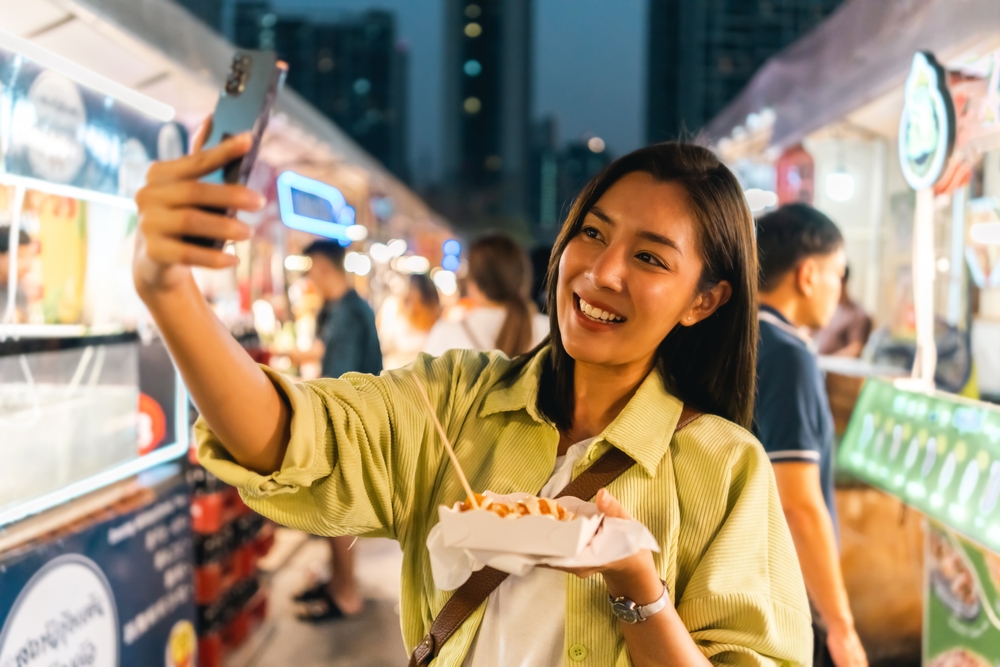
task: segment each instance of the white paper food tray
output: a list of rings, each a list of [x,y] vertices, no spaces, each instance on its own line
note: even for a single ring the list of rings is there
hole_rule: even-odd
[[[493,512],[472,510],[463,512],[459,511],[459,502],[453,507],[439,506],[439,515],[445,545],[449,547],[541,556],[573,557],[580,553],[592,539],[603,518],[594,504],[570,497],[558,499],[559,504],[576,515],[572,521],[561,521],[549,516],[528,515],[515,518],[502,518]],[[511,503],[533,497],[524,493],[497,495],[487,491],[486,496],[500,502]]]

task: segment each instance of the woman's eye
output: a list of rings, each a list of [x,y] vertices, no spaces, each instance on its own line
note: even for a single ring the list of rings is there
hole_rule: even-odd
[[[654,256],[649,253],[643,252],[636,255],[636,258],[645,263],[648,263],[656,266],[665,267],[663,263]]]
[[[590,238],[594,238],[595,239],[600,238],[600,234],[596,228],[588,226],[584,226],[581,231],[582,233]]]

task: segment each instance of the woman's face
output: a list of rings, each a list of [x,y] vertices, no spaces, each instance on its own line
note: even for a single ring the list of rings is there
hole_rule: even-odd
[[[556,302],[560,334],[567,353],[578,363],[614,366],[651,362],[658,346],[678,322],[688,326],[705,318],[728,298],[728,284],[724,284],[723,295],[696,294],[703,263],[698,248],[696,222],[682,185],[659,182],[645,172],[627,174],[608,189],[584,219],[580,232],[570,240],[560,260]]]

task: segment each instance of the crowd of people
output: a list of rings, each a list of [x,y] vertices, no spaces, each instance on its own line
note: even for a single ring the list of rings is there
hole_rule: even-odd
[[[156,165],[138,199],[141,221],[134,279],[202,413],[197,429],[200,462],[242,492],[249,506],[280,523],[331,539],[332,578],[300,593],[300,615],[313,621],[354,614],[361,610],[348,536],[384,536],[399,540],[404,553],[400,613],[412,665],[556,665],[589,657],[597,664],[828,664],[861,667],[866,663],[840,572],[832,471],[833,426],[814,343],[806,331],[826,328],[837,313],[847,272],[843,239],[834,222],[811,207],[794,203],[754,221],[735,176],[707,149],[676,143],[654,145],[619,158],[585,187],[569,212],[546,269],[544,316],[534,304],[530,258],[515,242],[499,234],[480,238],[469,247],[467,284],[460,312],[444,319],[436,288],[425,276],[412,276],[405,296],[380,316],[349,286],[340,245],[319,240],[304,251],[313,260],[308,276],[324,299],[314,347],[300,356],[321,363],[323,378],[301,384],[251,362],[211,313],[190,276],[190,266],[226,267],[233,260],[211,249],[178,249],[186,218],[211,191],[183,186],[247,150],[246,140],[236,137],[200,155]],[[434,585],[425,543],[440,506],[463,500],[462,486],[436,441],[435,420],[447,432],[470,482],[478,489],[554,494],[617,451],[628,460],[593,498],[603,514],[642,521],[660,546],[599,567],[545,569],[494,581],[463,616],[441,621],[454,598]],[[233,188],[211,192],[212,205],[247,210],[260,204],[252,195]],[[205,236],[245,238],[242,222],[204,214]],[[433,419],[419,397],[424,386]]]

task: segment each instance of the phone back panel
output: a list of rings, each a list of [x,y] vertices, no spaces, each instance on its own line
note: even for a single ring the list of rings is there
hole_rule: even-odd
[[[276,54],[272,51],[259,51],[241,50],[234,59],[233,66],[212,118],[212,131],[204,147],[215,146],[226,138],[250,131],[254,137],[254,147],[246,156],[203,178],[205,182],[245,184],[254,161],[259,142],[268,121],[273,100],[281,86],[286,69],[279,67]]]

